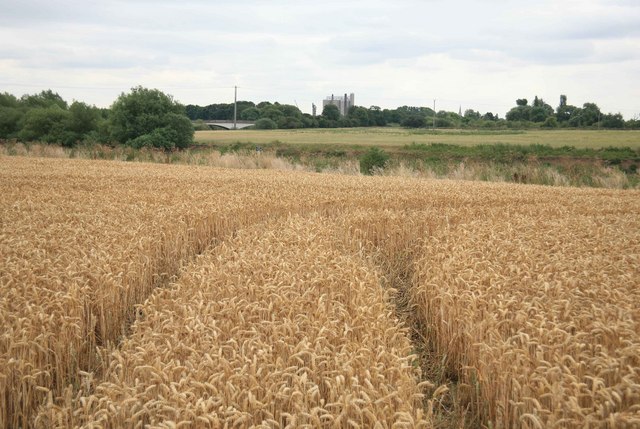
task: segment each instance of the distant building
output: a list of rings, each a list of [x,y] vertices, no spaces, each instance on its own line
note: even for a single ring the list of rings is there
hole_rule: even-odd
[[[349,111],[349,109],[355,105],[354,102],[355,97],[353,92],[348,97],[345,92],[344,96],[333,96],[335,95],[327,96],[323,101],[323,108],[328,105],[332,104],[337,106],[340,110],[341,116],[345,116]]]

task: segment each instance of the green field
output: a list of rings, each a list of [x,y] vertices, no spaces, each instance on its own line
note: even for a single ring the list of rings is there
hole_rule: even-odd
[[[241,130],[197,131],[195,137],[196,142],[200,144],[211,144],[215,146],[222,146],[238,143],[248,143],[260,145],[270,144],[322,146],[345,149],[370,146],[377,146],[389,149],[402,147],[413,144],[442,144],[468,146],[502,144],[527,146],[532,145],[546,145],[556,148],[567,146],[589,149],[596,149],[608,147],[627,147],[640,150],[640,131],[634,130],[614,131],[582,130],[439,130],[435,132],[428,130],[415,130],[389,127],[384,128],[316,129],[282,130]]]

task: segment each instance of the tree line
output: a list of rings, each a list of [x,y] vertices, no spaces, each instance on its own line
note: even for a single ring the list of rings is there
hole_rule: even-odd
[[[186,115],[185,107],[159,90],[135,87],[128,93],[122,93],[109,109],[99,108],[75,100],[70,106],[60,95],[50,90],[18,98],[8,93],[0,93],[0,140],[17,140],[27,142],[35,141],[58,144],[69,147],[82,143],[123,144],[137,148],[154,147],[166,149],[185,148],[193,143],[194,127]]]
[[[376,105],[368,108],[360,106],[352,106],[346,115],[342,116],[338,107],[331,104],[324,107],[321,114],[316,116],[301,112],[297,106],[264,101],[256,104],[250,101],[238,101],[237,106],[237,119],[251,121],[257,121],[255,127],[261,129],[320,128],[371,127],[398,125],[409,127],[424,127],[432,124],[434,115],[436,127],[458,127],[478,122],[475,118],[463,117],[451,112],[441,111],[435,113],[433,109],[426,107],[420,107],[402,106],[395,109],[382,109]],[[206,106],[186,105],[187,116],[193,121],[222,120],[233,120],[234,108],[233,103],[221,103]],[[479,116],[478,120],[492,122],[498,121],[498,115],[489,112]]]
[[[435,127],[440,128],[556,128],[560,127],[583,128],[631,129],[640,128],[640,121],[636,119],[625,120],[620,113],[612,113],[604,114],[595,103],[584,103],[581,108],[568,104],[566,95],[562,95],[556,110],[541,98],[535,97],[531,105],[527,99],[516,99],[516,106],[509,110],[504,119],[491,112],[482,113],[469,108],[463,112],[435,111],[428,107],[402,106],[395,109],[382,109],[376,105],[368,108],[360,106],[351,107],[346,115],[342,117],[337,106],[329,105],[324,107],[321,115],[315,116],[301,112],[297,106],[263,101],[257,104],[250,101],[238,101],[237,106],[237,118],[243,120],[256,121],[256,128],[325,128],[348,127],[370,127],[396,125],[413,128]],[[234,103],[220,103],[206,106],[186,105],[187,116],[194,121],[219,120],[233,120]]]
[[[81,143],[124,144],[138,148],[149,146],[166,149],[185,148],[193,143],[194,127],[206,129],[205,120],[233,120],[234,103],[222,103],[205,106],[190,105],[184,106],[159,90],[135,87],[128,93],[122,93],[109,108],[98,108],[76,100],[69,104],[56,93],[49,90],[19,98],[9,93],[0,93],[0,140],[38,141],[71,146]],[[326,105],[320,115],[314,116],[301,112],[297,106],[264,101],[256,104],[250,101],[237,102],[237,119],[255,121],[255,128],[262,129],[369,127],[395,125],[413,128],[435,127],[440,128],[556,128],[560,127],[618,129],[640,128],[640,121],[636,119],[625,120],[620,113],[603,113],[595,103],[584,103],[582,108],[568,104],[566,95],[562,95],[558,106],[554,109],[541,98],[536,96],[531,104],[524,98],[516,100],[516,105],[502,118],[491,112],[481,113],[472,109],[461,112],[435,111],[428,107],[402,106],[395,109],[383,109],[377,106],[353,106],[343,117],[336,105]]]
[[[610,113],[604,114],[596,104],[590,102],[584,103],[582,107],[578,107],[568,104],[567,95],[561,95],[559,104],[555,110],[541,98],[535,97],[531,106],[525,98],[516,100],[516,106],[507,113],[506,119],[519,125],[528,126],[532,124],[537,124],[542,127],[551,128],[563,127],[584,128],[605,128],[610,129],[639,128],[640,122],[636,118],[625,121],[621,113]]]

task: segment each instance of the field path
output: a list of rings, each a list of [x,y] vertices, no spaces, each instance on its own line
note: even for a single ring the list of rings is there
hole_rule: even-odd
[[[205,253],[184,270],[176,283],[157,292],[141,309],[143,316],[136,322],[133,333],[113,357],[104,381],[97,386],[93,395],[80,399],[78,407],[67,415],[64,424],[108,427],[165,426],[187,424],[191,427],[283,427],[290,426],[387,427],[403,423],[409,427],[427,427],[427,421],[422,410],[422,395],[418,385],[419,371],[413,366],[410,343],[404,330],[395,318],[377,269],[350,248],[326,219],[313,215],[307,218],[298,216],[248,228],[239,232],[236,237]]]

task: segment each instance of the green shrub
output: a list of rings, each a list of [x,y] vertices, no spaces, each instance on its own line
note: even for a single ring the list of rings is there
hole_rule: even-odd
[[[112,106],[109,120],[110,124],[111,137],[114,141],[129,145],[135,148],[147,146],[158,147],[168,149],[177,148],[181,149],[190,146],[193,141],[194,130],[191,122],[186,115],[184,106],[174,100],[172,96],[166,94],[156,89],[149,89],[138,86],[132,89],[129,94],[121,94]]]
[[[404,119],[401,123],[402,126],[408,128],[422,128],[426,126],[426,118],[422,115],[411,115]]]
[[[258,120],[257,120],[255,124],[255,129],[277,129],[277,125],[275,121],[269,118],[262,118]]]
[[[140,149],[144,147],[151,148],[158,148],[166,150],[170,150],[176,148],[176,142],[178,139],[178,133],[173,129],[169,127],[155,128],[152,132],[142,135],[131,140],[126,144],[136,149]]]
[[[547,117],[543,124],[541,126],[545,128],[557,128],[558,126],[558,122],[556,118],[557,117],[551,116],[549,117]]]
[[[371,175],[377,169],[383,169],[389,159],[389,155],[382,150],[376,147],[371,147],[360,159],[360,169],[361,173],[367,175]]]

